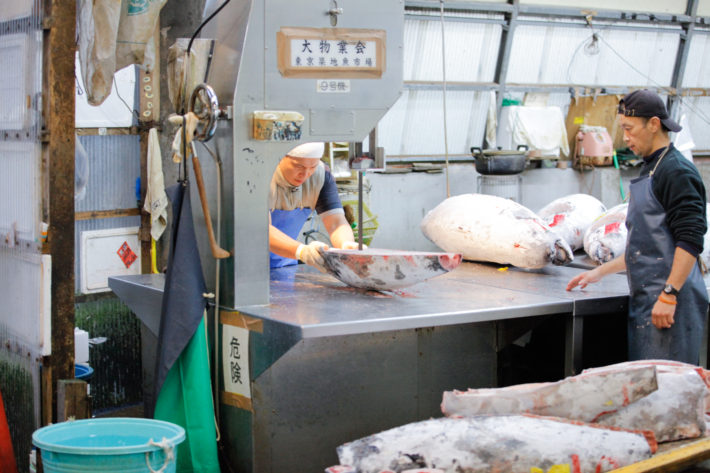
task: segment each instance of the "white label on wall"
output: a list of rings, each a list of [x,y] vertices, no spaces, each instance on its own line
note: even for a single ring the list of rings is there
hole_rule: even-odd
[[[318,79],[316,82],[316,91],[319,93],[350,93],[350,80],[338,79]]]
[[[358,40],[351,43],[343,39],[337,40],[314,39],[308,38],[291,39],[291,55],[290,66],[295,67],[313,67],[337,69],[342,68],[371,68],[377,65],[377,50],[375,41]]]
[[[224,386],[226,392],[239,395],[251,399],[250,386],[249,359],[249,329],[224,324],[222,325],[223,333],[222,349]]]

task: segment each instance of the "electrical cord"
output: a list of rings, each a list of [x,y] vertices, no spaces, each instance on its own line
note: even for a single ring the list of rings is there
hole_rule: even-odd
[[[608,42],[604,38],[592,25],[590,19],[587,19],[588,25],[592,32],[591,36],[583,40],[576,48],[568,66],[566,76],[567,82],[571,83],[570,71],[578,54],[583,45],[587,55],[595,55],[599,53],[599,42],[602,42],[615,55],[625,64],[638,74],[646,79],[659,89],[664,91],[668,94],[672,93],[669,87],[661,85],[635,66],[621,54]],[[694,105],[687,101],[680,95],[676,95],[681,105],[686,108],[707,124],[710,124],[710,119],[704,112]]]
[[[443,107],[443,120],[444,136],[445,154],[446,176],[446,194],[447,198],[451,196],[449,178],[449,153],[448,142],[447,119],[447,113],[446,98],[447,90],[446,67],[445,52],[446,54],[445,43],[445,33],[444,10],[444,0],[440,0],[440,15],[441,29],[442,51],[442,63]]]

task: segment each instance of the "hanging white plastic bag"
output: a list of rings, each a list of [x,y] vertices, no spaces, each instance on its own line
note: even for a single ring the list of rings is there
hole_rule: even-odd
[[[168,94],[176,112],[179,112],[187,107],[187,102],[193,91],[198,84],[206,81],[207,64],[212,41],[208,39],[194,39],[190,53],[190,61],[186,61],[186,53],[190,38],[178,38],[174,44],[169,47],[167,62]]]
[[[158,22],[161,9],[168,0],[124,0],[121,10],[115,53],[117,70],[131,64],[140,64],[150,72],[155,62],[155,47],[148,48],[148,44],[151,40]]]
[[[121,0],[80,0],[79,13],[79,58],[81,66],[82,78],[87,95],[88,103],[95,106],[101,105],[111,92],[113,77],[116,67],[115,50],[121,10]]]
[[[78,136],[75,133],[75,191],[74,196],[75,202],[82,200],[86,194],[86,189],[89,177],[89,162],[88,155],[83,146]]]

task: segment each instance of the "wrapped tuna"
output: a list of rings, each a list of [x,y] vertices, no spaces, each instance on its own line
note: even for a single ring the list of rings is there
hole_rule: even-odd
[[[624,407],[647,396],[658,389],[655,366],[634,366],[590,372],[568,377],[560,381],[547,383],[524,384],[500,388],[482,389],[470,389],[466,391],[447,391],[443,392],[442,411],[447,416],[469,416],[489,414],[520,414],[525,413],[566,418],[584,422],[595,422],[601,417]]]
[[[438,246],[448,252],[461,253],[464,259],[502,264],[509,264],[523,268],[539,268],[551,263],[561,265],[569,263],[573,260],[572,250],[563,238],[555,233],[531,210],[511,200],[496,196],[480,194],[463,194],[446,199],[428,213],[421,222],[421,229],[425,236]]]
[[[584,236],[583,243],[584,249],[587,255],[597,264],[602,264],[623,255],[626,247],[627,231],[625,223],[628,208],[628,204],[624,203],[611,208],[590,225]]]
[[[591,195],[579,193],[566,196],[553,200],[537,212],[538,216],[554,231],[564,239],[574,251],[583,247],[583,238],[586,231],[597,218],[607,210],[603,203]]]
[[[354,467],[358,473],[402,472],[422,468],[437,469],[447,473],[527,473],[540,470],[548,471],[555,465],[566,471],[605,472],[649,458],[655,449],[655,444],[649,441],[644,433],[624,431],[565,422],[558,419],[514,415],[510,416],[485,416],[432,419],[408,424],[341,445],[337,449],[340,464]]]

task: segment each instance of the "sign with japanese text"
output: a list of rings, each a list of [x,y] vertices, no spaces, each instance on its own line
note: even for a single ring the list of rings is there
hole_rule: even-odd
[[[222,340],[222,351],[224,386],[224,390],[228,393],[242,397],[247,399],[251,399],[249,364],[249,330],[245,328],[228,325],[223,325]]]
[[[327,79],[318,79],[316,85],[316,91],[319,93],[350,93],[350,81],[343,79],[335,79],[331,80]]]
[[[252,411],[249,348],[250,332],[263,333],[263,321],[258,319],[247,316],[237,311],[220,311],[220,321],[222,325],[222,361],[224,385],[224,389],[221,393],[221,401],[225,404]]]
[[[277,34],[278,60],[279,70],[284,77],[302,78],[306,77],[323,79],[342,78],[380,78],[385,68],[385,48],[386,32],[382,30],[363,29],[283,27]]]

